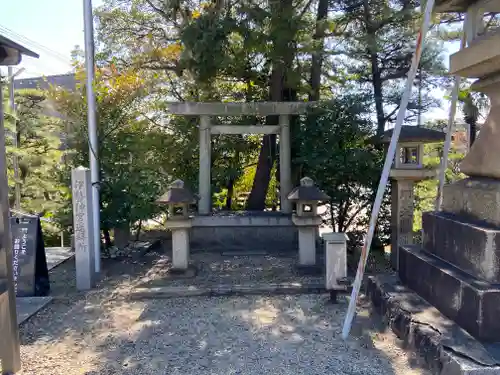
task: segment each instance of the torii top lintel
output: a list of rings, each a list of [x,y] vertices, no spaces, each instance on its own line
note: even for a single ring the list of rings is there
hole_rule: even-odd
[[[193,116],[207,115],[212,116],[229,116],[252,115],[262,116],[277,115],[287,115],[300,114],[306,112],[307,108],[317,104],[314,102],[267,102],[233,103],[207,102],[172,102],[167,104],[167,109],[171,114]]]

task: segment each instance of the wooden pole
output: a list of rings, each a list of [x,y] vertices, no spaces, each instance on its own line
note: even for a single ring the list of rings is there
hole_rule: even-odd
[[[401,129],[405,116],[406,111],[410,98],[422,51],[424,37],[427,33],[431,20],[431,15],[435,0],[428,0],[425,7],[424,15],[422,25],[417,40],[416,49],[408,75],[405,90],[402,96],[398,113],[383,169],[372,211],[369,228],[362,251],[358,266],[357,272],[346,317],[344,323],[342,334],[343,340],[348,338],[356,310],[357,301],[363,277],[376,224],[384,194],[388,180],[392,162],[394,158]]]

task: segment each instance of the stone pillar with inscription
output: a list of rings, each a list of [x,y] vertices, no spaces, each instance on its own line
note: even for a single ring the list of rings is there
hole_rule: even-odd
[[[95,280],[94,258],[95,256],[93,236],[93,231],[91,194],[91,183],[90,170],[83,167],[79,167],[72,170],[72,187],[73,219],[74,242],[75,252],[76,274],[76,284],[78,290],[89,290],[94,286]]]

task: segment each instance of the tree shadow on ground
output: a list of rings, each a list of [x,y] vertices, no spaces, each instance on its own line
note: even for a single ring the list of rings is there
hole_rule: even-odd
[[[340,336],[347,303],[344,297],[338,305],[329,304],[324,296],[304,295],[298,296],[191,298],[183,298],[152,301],[146,305],[139,319],[124,332],[116,332],[101,349],[102,356],[96,365],[100,370],[90,371],[85,375],[96,375],[101,373],[130,375],[135,374],[262,374],[266,373],[289,374],[410,374],[406,369],[393,369],[395,359],[400,361],[400,353],[387,353],[375,346],[370,335],[373,329],[371,317],[362,315],[358,317],[351,337],[344,342]],[[397,363],[396,367],[409,364]]]
[[[98,289],[85,293],[78,293],[74,287],[74,263],[68,262],[58,268],[59,278],[53,290],[55,297],[54,303],[26,323],[21,330],[22,346],[31,350],[23,350],[23,361],[37,373],[44,373],[55,367],[68,368],[68,363],[77,367],[73,373],[90,375],[105,374],[262,374],[266,373],[283,374],[412,374],[406,370],[412,367],[392,345],[388,349],[377,345],[372,317],[364,312],[358,315],[350,338],[344,342],[340,336],[348,300],[344,296],[338,305],[328,304],[324,295],[249,297],[183,298],[131,302],[119,294],[120,289],[125,294],[150,271],[163,255],[154,252],[138,260],[111,261],[102,264],[106,274]],[[42,357],[51,358],[46,364]]]

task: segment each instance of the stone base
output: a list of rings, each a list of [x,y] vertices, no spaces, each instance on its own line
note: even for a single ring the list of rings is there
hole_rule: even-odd
[[[284,252],[298,252],[298,232],[292,221],[292,215],[275,212],[228,212],[215,214],[208,216],[198,216],[193,218],[191,233],[191,251],[219,251],[223,252],[253,250],[265,251],[269,253]]]
[[[322,275],[324,272],[324,265],[300,265],[300,264],[296,266],[296,270],[299,275],[308,276]]]
[[[191,265],[186,268],[174,268],[174,267],[169,270],[169,273],[166,278],[169,279],[182,279],[195,277],[197,274],[197,268],[192,265]]]
[[[464,215],[474,219],[484,221],[493,225],[500,226],[500,179],[477,178],[467,178],[456,182],[452,184],[448,184],[443,187],[443,199],[442,210],[446,212]]]
[[[415,291],[423,298],[433,305],[443,314],[454,321],[473,336],[484,341],[500,341],[500,319],[498,319],[498,306],[500,306],[500,285],[486,282],[473,277],[439,258],[422,250],[419,246],[401,246],[399,255],[399,276],[404,284]]]
[[[489,225],[484,222],[478,222],[458,215],[440,212],[425,212],[422,217],[423,229],[423,248],[427,251],[458,267],[468,273],[491,283],[500,283],[500,228]]]
[[[385,321],[398,337],[404,341],[407,346],[417,351],[433,374],[448,375],[491,375],[500,374],[500,357],[498,353],[499,344],[485,344],[476,340],[412,291],[402,285],[395,276],[380,275],[369,277],[367,285],[367,295],[370,299],[376,312],[383,316]]]

